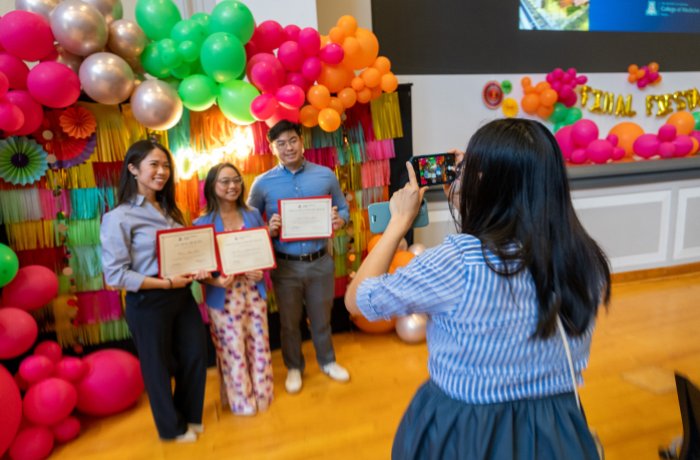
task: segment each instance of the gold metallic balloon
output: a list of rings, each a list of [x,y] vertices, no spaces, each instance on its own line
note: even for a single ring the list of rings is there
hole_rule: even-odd
[[[139,85],[133,93],[131,99],[131,108],[134,118],[145,127],[156,130],[166,130],[172,127],[180,120],[183,110],[183,104],[177,92],[166,81],[152,79],[144,81]]]
[[[124,19],[120,19],[112,22],[109,26],[109,36],[107,45],[110,51],[126,59],[135,58],[141,55],[146,45],[147,41],[146,35],[137,23],[133,21]]]
[[[108,105],[118,104],[128,99],[134,89],[134,74],[128,63],[124,59],[114,54],[105,52],[93,53],[85,59],[80,67],[79,76],[83,89],[87,95],[97,102]]]
[[[50,16],[51,29],[58,43],[70,53],[81,56],[87,56],[93,53],[103,50],[107,42],[107,27],[105,19],[98,9],[80,0],[64,0],[53,10]]]
[[[22,10],[39,14],[44,17],[48,20],[52,11],[58,4],[60,0],[15,0],[15,10]]]
[[[93,6],[101,12],[104,17],[107,24],[109,24],[116,20],[122,19],[123,15],[123,9],[122,5],[121,0],[81,0],[84,2]]]
[[[56,45],[56,48],[58,55],[56,62],[58,62],[68,66],[77,74],[79,73],[79,69],[82,62],[83,58],[80,56],[75,55],[67,51],[60,45]]]
[[[423,314],[414,313],[409,315],[397,318],[395,329],[397,334],[404,342],[411,343],[419,343],[424,341],[426,336],[427,316]]]

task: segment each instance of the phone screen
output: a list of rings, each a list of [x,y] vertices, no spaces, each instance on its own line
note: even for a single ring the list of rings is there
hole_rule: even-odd
[[[448,184],[454,181],[456,177],[456,171],[455,158],[454,154],[448,153],[426,155],[413,157],[411,160],[419,186],[427,186],[444,184]]]

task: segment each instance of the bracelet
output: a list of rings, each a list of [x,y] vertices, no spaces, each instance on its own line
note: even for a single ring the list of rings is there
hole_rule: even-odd
[[[169,289],[173,289],[173,283],[171,278],[169,277],[164,278],[168,281],[169,285]]]

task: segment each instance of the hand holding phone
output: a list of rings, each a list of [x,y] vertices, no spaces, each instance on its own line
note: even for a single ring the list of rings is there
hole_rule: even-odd
[[[390,205],[389,201],[385,201],[383,202],[373,203],[368,206],[369,223],[370,227],[370,232],[375,234],[384,232],[391,218]],[[424,227],[429,224],[427,202],[424,198],[417,216],[412,224],[413,228]]]
[[[411,163],[414,169],[419,187],[436,185],[449,184],[455,180],[456,176],[456,172],[455,155],[451,153],[439,153],[435,154],[418,156],[411,158]]]

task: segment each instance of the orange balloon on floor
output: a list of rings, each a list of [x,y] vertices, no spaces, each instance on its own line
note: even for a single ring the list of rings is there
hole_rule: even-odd
[[[625,153],[625,157],[631,158],[634,154],[633,147],[634,141],[640,136],[644,134],[644,130],[638,125],[632,122],[622,122],[612,127],[609,133],[618,136],[618,143],[617,147],[624,149]]]
[[[372,236],[367,245],[367,252],[369,253],[379,241],[382,235],[383,234],[377,234],[373,236]]]
[[[364,332],[375,334],[386,333],[394,330],[396,321],[395,319],[385,320],[371,321],[367,320],[364,316],[358,315],[356,316],[352,316],[351,318],[353,322],[358,328]]]
[[[398,267],[402,267],[408,264],[416,255],[408,251],[397,251],[394,256],[390,264],[389,273],[394,273]]]

